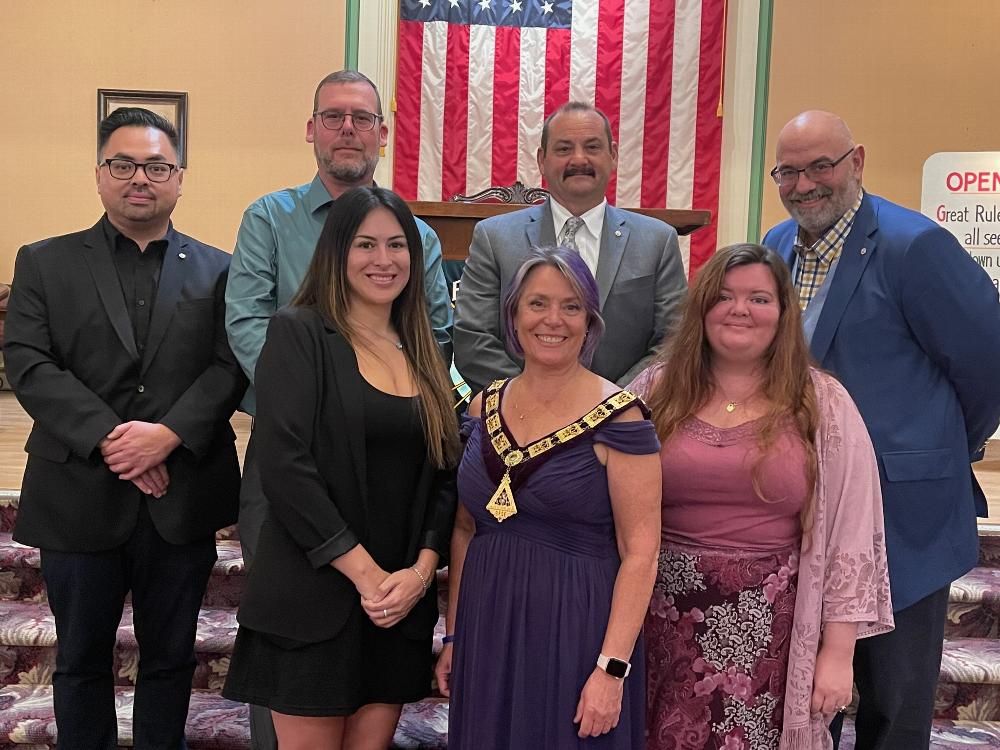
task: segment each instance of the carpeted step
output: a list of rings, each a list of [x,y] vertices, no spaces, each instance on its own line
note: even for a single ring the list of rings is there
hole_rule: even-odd
[[[19,599],[40,602],[46,600],[44,585],[40,570],[40,555],[37,549],[23,546],[12,541],[10,532],[0,532],[0,601]],[[207,607],[237,607],[244,583],[244,570],[242,554],[238,540],[222,540],[217,542],[217,559],[202,604]]]
[[[13,529],[14,521],[16,517],[18,501],[20,493],[19,490],[0,489],[0,532],[9,532]]]
[[[52,712],[52,688],[47,685],[0,685],[0,750],[53,749],[56,739],[55,723]],[[186,730],[187,743],[191,750],[248,750],[250,746],[248,709],[244,704],[233,703],[210,691],[194,690],[192,694]],[[440,750],[447,747],[447,702],[440,699],[429,700],[405,706],[393,743],[394,748],[418,750]],[[130,687],[117,687],[116,692],[120,747],[132,747],[132,714],[134,689]]]
[[[992,524],[980,524],[979,533],[979,565],[985,567],[995,567],[1000,568],[1000,526]]]
[[[947,638],[1000,638],[1000,568],[978,567],[953,583],[950,591],[945,633]]]
[[[50,684],[55,664],[56,633],[53,617],[46,602],[1,601],[0,609],[0,684]],[[197,663],[192,685],[196,689],[220,690],[227,673],[237,626],[234,608],[204,608],[200,611],[195,647]],[[118,631],[114,662],[115,683],[122,687],[134,685],[138,664],[138,650],[133,629],[131,606],[127,604]]]
[[[21,750],[27,746],[42,748],[54,747],[56,736],[55,723],[52,711],[52,689],[50,685],[8,685],[0,687],[0,749]],[[215,692],[196,690],[192,692],[186,731],[188,745],[191,750],[245,750],[249,748],[249,720],[247,707],[224,699]],[[123,747],[132,747],[132,714],[134,690],[130,687],[116,687],[119,743]]]
[[[973,719],[981,721],[1000,721],[1000,639],[955,638],[946,640],[943,649],[942,662],[935,703],[935,717],[942,719]]]
[[[945,720],[935,720],[932,727],[932,732],[928,750],[1000,750],[1000,722],[963,720],[959,721]],[[839,750],[855,750],[855,733],[852,720],[849,718],[845,720]]]

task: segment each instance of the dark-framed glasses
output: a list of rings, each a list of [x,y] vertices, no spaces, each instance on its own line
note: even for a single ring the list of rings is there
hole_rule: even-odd
[[[376,123],[382,116],[364,111],[349,112],[327,111],[315,112],[312,115],[319,118],[326,129],[333,130],[340,130],[344,125],[346,118],[350,116],[354,129],[360,131],[369,131],[373,129]]]
[[[177,169],[177,165],[164,162],[157,162],[137,163],[127,159],[117,158],[105,159],[101,166],[107,166],[109,173],[114,179],[127,180],[132,178],[138,168],[142,168],[147,178],[152,182],[162,183],[169,180],[173,171]]]
[[[805,173],[807,179],[813,182],[819,182],[830,177],[837,165],[855,151],[856,145],[836,160],[832,161],[826,159],[817,161],[801,169],[786,166],[782,167],[776,167],[769,173],[777,185],[784,187],[796,184],[801,173]]]

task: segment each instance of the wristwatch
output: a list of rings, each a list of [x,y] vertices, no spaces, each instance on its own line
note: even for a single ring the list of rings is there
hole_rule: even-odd
[[[627,677],[631,669],[631,665],[629,662],[600,654],[597,660],[597,666],[603,670],[609,675],[615,678],[620,679]]]

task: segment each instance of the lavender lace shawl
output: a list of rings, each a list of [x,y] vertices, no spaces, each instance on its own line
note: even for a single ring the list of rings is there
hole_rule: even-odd
[[[831,715],[810,715],[810,703],[815,665],[823,625],[827,622],[858,622],[858,639],[888,632],[893,628],[879,476],[872,444],[859,412],[844,387],[831,376],[814,369],[812,375],[821,415],[816,441],[818,474],[812,526],[808,545],[800,553],[798,586],[790,648],[780,750],[830,750],[833,742],[828,730]],[[649,394],[659,369],[656,365],[642,372],[628,388],[640,395]]]

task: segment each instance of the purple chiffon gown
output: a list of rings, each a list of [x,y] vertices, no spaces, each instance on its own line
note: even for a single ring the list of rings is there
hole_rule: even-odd
[[[600,737],[579,739],[573,720],[582,688],[595,667],[607,627],[614,584],[620,564],[605,467],[597,460],[593,447],[596,441],[631,455],[657,453],[659,444],[650,421],[606,422],[535,459],[531,473],[513,487],[518,513],[499,524],[485,508],[501,478],[500,465],[484,432],[483,419],[469,419],[464,426],[467,442],[458,477],[460,500],[475,520],[476,530],[464,561],[455,632],[449,727],[450,750],[533,749],[640,750],[644,745],[644,661],[641,635],[631,656],[632,673],[626,678],[621,716],[617,728]],[[502,425],[512,443],[513,435]]]

